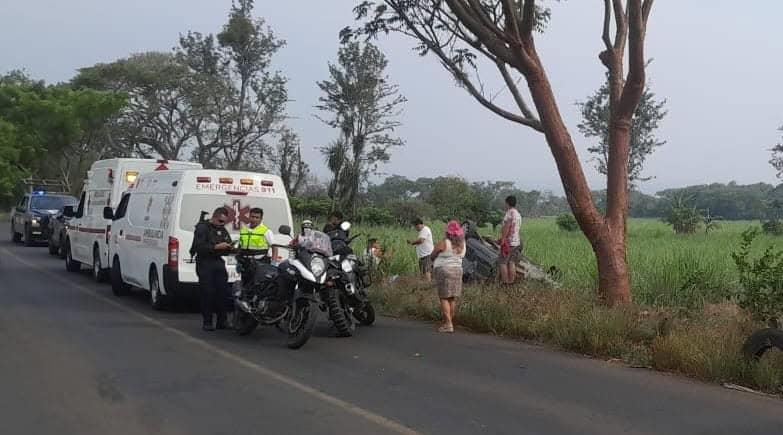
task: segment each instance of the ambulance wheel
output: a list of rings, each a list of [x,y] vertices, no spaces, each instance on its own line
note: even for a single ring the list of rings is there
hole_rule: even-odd
[[[157,271],[153,264],[150,269],[149,279],[150,297],[150,302],[153,309],[160,311],[167,309],[169,306],[169,297],[161,292],[160,286],[160,282]]]
[[[123,282],[121,271],[119,258],[115,257],[112,265],[110,277],[111,279],[112,292],[117,296],[124,296],[130,293],[130,285]]]
[[[101,267],[99,248],[96,245],[93,250],[93,254],[92,275],[95,282],[101,283],[106,281],[107,277],[107,271]]]
[[[69,272],[79,272],[81,268],[81,263],[80,263],[72,258],[72,253],[70,244],[70,240],[66,240],[65,251],[66,249],[66,255],[65,260],[66,270]]]

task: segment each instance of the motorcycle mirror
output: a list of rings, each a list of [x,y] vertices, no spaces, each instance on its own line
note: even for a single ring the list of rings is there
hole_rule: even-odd
[[[68,217],[74,217],[75,213],[74,212],[73,206],[65,206],[63,210],[63,216]]]
[[[343,221],[340,226],[340,229],[344,231],[348,231],[351,227],[351,223],[347,221]]]
[[[280,234],[290,236],[291,234],[291,227],[287,225],[281,225],[278,230],[278,231]]]

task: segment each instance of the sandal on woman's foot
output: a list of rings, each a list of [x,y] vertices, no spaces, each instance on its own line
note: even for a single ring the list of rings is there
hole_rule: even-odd
[[[438,332],[443,333],[453,333],[454,331],[454,330],[453,326],[445,326],[445,325],[438,328]]]

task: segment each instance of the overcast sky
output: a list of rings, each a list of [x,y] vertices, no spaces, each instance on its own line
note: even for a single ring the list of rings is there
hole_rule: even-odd
[[[664,188],[711,182],[776,182],[775,173],[769,164],[769,148],[781,138],[776,130],[783,122],[783,92],[779,82],[783,71],[783,2],[758,0],[741,5],[729,0],[657,0],[648,27],[646,56],[655,59],[647,71],[655,94],[668,100],[669,113],[658,133],[667,143],[649,159],[645,173],[657,177],[641,186],[644,191],[653,192]],[[547,189],[561,194],[562,189],[553,160],[542,135],[499,118],[479,106],[468,94],[458,88],[433,58],[420,58],[410,50],[414,42],[392,35],[379,42],[390,60],[389,75],[408,99],[399,134],[408,144],[395,152],[383,172],[414,177],[458,174],[472,180],[497,179],[516,181],[524,189]],[[69,80],[79,67],[115,60],[135,52],[172,49],[180,33],[190,30],[216,34],[225,21],[231,0],[0,0],[0,72],[23,67],[34,77],[53,82]],[[256,10],[287,44],[274,59],[274,65],[289,77],[290,123],[302,138],[305,154],[317,174],[325,179],[328,174],[315,148],[328,142],[335,134],[313,117],[319,90],[315,82],[327,77],[327,62],[335,60],[340,28],[352,23],[353,0],[257,0]],[[600,84],[605,74],[597,56],[601,48],[600,35],[603,3],[599,0],[570,0],[553,4],[553,19],[545,35],[538,35],[538,47],[562,111],[584,163],[589,166],[586,149],[590,144],[575,130],[580,116],[574,102],[586,99]],[[603,189],[604,179],[590,167],[587,171],[591,186]],[[491,70],[483,77],[496,84]]]

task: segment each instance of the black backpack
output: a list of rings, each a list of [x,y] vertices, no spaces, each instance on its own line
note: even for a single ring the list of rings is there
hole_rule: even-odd
[[[195,244],[195,234],[198,230],[200,225],[208,225],[208,220],[205,219],[205,216],[209,213],[201,210],[199,220],[196,224],[194,230],[194,235],[189,251],[190,257],[192,261],[196,253]]]

